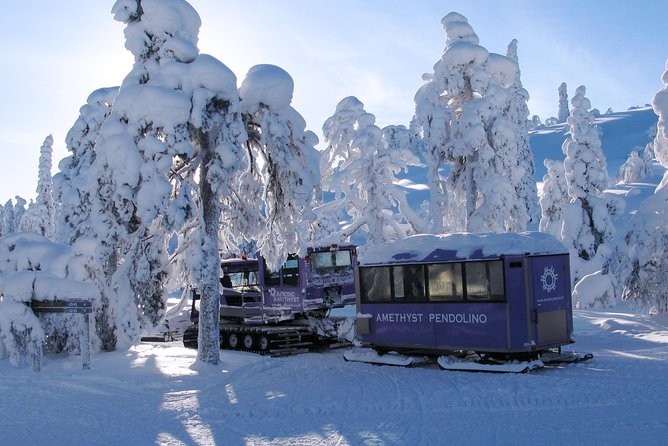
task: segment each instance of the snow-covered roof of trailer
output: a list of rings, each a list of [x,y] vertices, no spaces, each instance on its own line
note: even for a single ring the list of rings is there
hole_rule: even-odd
[[[438,235],[417,235],[384,244],[364,248],[358,258],[359,265],[387,264],[392,263],[444,261],[494,258],[503,255],[525,254],[536,255],[569,253],[567,248],[559,241],[552,236],[541,232],[525,232],[521,233],[491,233],[487,234],[457,233]]]

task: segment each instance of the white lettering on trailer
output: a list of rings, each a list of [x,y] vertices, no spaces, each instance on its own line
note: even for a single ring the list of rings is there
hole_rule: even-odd
[[[443,324],[486,324],[488,320],[487,315],[482,313],[429,313],[427,318],[424,319],[430,323]],[[376,313],[375,322],[398,323],[423,323],[423,318],[424,314],[420,313]]]
[[[288,291],[279,291],[273,288],[269,288],[269,292],[273,299],[275,303],[296,304],[300,304],[300,296],[296,293]]]
[[[469,313],[432,313],[428,316],[431,323],[446,323],[451,324],[455,323],[460,324],[487,324],[487,314]]]
[[[423,314],[419,313],[377,313],[376,318],[376,322],[387,322],[414,323],[421,323],[422,321]]]
[[[550,302],[561,301],[565,300],[563,295],[561,296],[551,297],[545,298],[545,297],[537,299],[537,303],[540,304],[547,302]]]

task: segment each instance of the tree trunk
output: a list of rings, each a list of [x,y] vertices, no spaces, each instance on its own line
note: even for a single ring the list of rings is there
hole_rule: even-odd
[[[218,242],[218,228],[220,213],[217,198],[213,192],[208,175],[210,166],[214,159],[213,150],[207,134],[200,133],[200,148],[203,154],[203,158],[200,173],[201,215],[203,227],[202,235],[203,263],[201,282],[199,285],[201,298],[200,305],[197,360],[203,362],[215,365],[220,361],[219,307],[220,303],[219,282],[220,257]]]

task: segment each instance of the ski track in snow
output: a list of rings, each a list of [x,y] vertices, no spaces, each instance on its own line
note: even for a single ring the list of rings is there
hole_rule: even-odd
[[[181,347],[180,343],[140,344],[125,352],[96,354],[90,371],[82,371],[76,356],[46,356],[42,373],[34,373],[26,366],[15,368],[1,360],[0,401],[6,415],[0,419],[0,444],[63,445],[81,444],[254,445],[535,444],[664,444],[668,430],[668,319],[599,311],[576,311],[576,351],[594,352],[594,359],[585,363],[556,367],[524,375],[492,374],[442,371],[433,365],[405,368],[344,362],[342,349],[275,359],[224,350],[219,366],[194,364],[195,352]]]

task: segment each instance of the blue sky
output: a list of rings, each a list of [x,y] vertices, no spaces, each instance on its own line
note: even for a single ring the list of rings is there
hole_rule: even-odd
[[[422,83],[421,77],[442,55],[445,39],[439,20],[452,10],[465,15],[480,38],[480,44],[490,51],[504,54],[511,39],[518,39],[522,80],[531,97],[529,109],[543,119],[557,114],[558,84],[567,82],[570,97],[578,85],[585,85],[593,107],[618,111],[651,102],[653,94],[662,87],[660,80],[668,54],[668,2],[661,0],[617,1],[569,0],[558,2],[518,1],[393,1],[352,0],[321,2],[311,0],[259,1],[191,0],[202,19],[199,49],[218,58],[236,73],[239,85],[250,67],[264,62],[279,65],[290,73],[295,81],[294,107],[305,117],[308,127],[321,137],[321,126],[341,98],[354,94],[364,103],[368,112],[375,114],[379,125],[408,124],[414,112],[413,96]],[[5,8],[0,18],[0,38],[2,53],[0,88],[0,155],[6,167],[0,178],[0,204],[18,194],[29,200],[35,195],[39,149],[46,135],[54,135],[54,174],[59,160],[66,156],[64,137],[78,116],[78,110],[94,89],[120,84],[131,68],[132,57],[124,48],[123,27],[109,14],[114,1],[66,0],[26,0]]]

